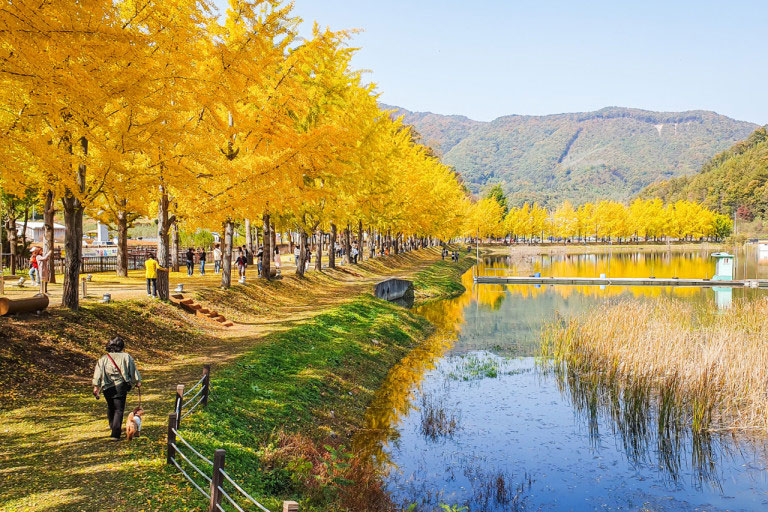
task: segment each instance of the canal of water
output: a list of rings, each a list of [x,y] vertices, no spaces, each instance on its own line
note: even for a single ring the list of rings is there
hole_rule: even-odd
[[[393,369],[366,414],[366,429],[356,439],[356,449],[373,456],[386,471],[386,488],[397,504],[416,504],[416,511],[441,510],[441,504],[468,507],[468,511],[563,510],[680,511],[768,510],[768,446],[763,441],[724,434],[693,434],[690,429],[663,425],[650,399],[640,411],[619,401],[601,406],[586,398],[577,383],[536,363],[541,325],[556,318],[575,314],[602,302],[621,299],[652,300],[669,295],[710,308],[727,308],[732,301],[761,294],[763,290],[642,287],[632,288],[609,287],[473,285],[471,270],[462,278],[467,291],[457,298],[427,304],[416,311],[438,325],[438,332]],[[522,274],[535,271],[558,276],[594,276],[604,272],[610,276],[697,278],[714,273],[714,263],[707,253],[630,253],[538,256],[529,258],[487,257],[478,265],[480,274],[495,272]],[[756,259],[742,270],[749,278],[765,272]]]

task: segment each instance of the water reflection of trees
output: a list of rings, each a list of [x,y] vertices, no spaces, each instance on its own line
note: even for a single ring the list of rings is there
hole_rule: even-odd
[[[722,492],[720,468],[725,461],[743,457],[742,451],[747,441],[737,438],[734,434],[725,432],[713,432],[706,428],[692,429],[692,405],[676,401],[674,390],[669,388],[657,389],[640,384],[628,387],[606,378],[603,372],[575,371],[563,364],[545,368],[554,374],[561,393],[570,399],[578,420],[587,425],[593,448],[598,449],[602,438],[600,428],[608,422],[612,436],[617,437],[629,461],[635,464],[652,464],[657,466],[667,480],[674,485],[682,485],[681,476],[690,469],[693,486],[698,489],[705,485]],[[749,446],[749,451],[754,451],[757,447],[754,443]],[[761,445],[761,452],[767,447]]]
[[[355,437],[353,442],[354,452],[366,457],[372,457],[384,467],[390,462],[385,448],[388,441],[395,439],[397,435],[397,427],[402,419],[412,410],[415,394],[420,388],[425,373],[435,368],[438,362],[455,340],[455,333],[451,331],[440,331],[413,350],[394,367],[390,371],[365,413],[364,426]]]
[[[484,258],[476,267],[462,276],[462,283],[468,291],[454,299],[434,302],[418,308],[417,312],[445,330],[466,331],[466,318],[471,306],[491,312],[503,309],[509,297],[518,297],[522,299],[539,298],[555,295],[565,300],[573,296],[600,299],[628,294],[637,297],[684,296],[688,297],[705,296],[699,288],[685,287],[607,287],[591,286],[473,285],[473,275],[476,271],[481,275],[529,275],[537,271],[547,275],[584,277],[595,276],[605,273],[610,276],[637,277],[646,277],[650,276],[687,278],[711,276],[714,269],[714,262],[700,253],[629,253],[564,255],[515,257],[497,256]]]
[[[486,257],[479,267],[479,275],[496,275],[527,276],[539,271],[544,276],[571,277],[595,277],[605,274],[609,277],[613,277],[704,278],[713,276],[715,267],[714,260],[704,253],[637,252],[633,253],[562,254],[528,256],[524,259],[508,256],[498,256]],[[575,294],[598,298],[630,294],[636,297],[653,297],[668,296],[691,297],[701,294],[700,289],[688,287],[623,287],[575,286],[561,285],[550,287],[539,287],[528,285],[513,285],[505,286],[495,285],[499,288],[524,297],[536,297],[549,292],[554,292],[566,298]]]

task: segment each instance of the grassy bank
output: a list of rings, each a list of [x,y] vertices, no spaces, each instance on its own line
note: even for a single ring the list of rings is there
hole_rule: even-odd
[[[697,430],[732,429],[768,431],[768,344],[764,335],[768,330],[768,299],[736,301],[730,309],[723,311],[700,307],[687,302],[669,299],[644,302],[626,301],[605,304],[577,318],[552,325],[544,330],[542,354],[578,373],[621,388],[642,387],[653,393],[660,405],[675,404],[681,419]]]
[[[461,276],[475,264],[474,256],[462,252],[459,262],[453,262],[449,259],[439,261],[424,270],[417,273],[414,278],[415,300],[420,303],[457,296],[464,292],[465,288],[461,283]]]
[[[226,448],[229,471],[251,493],[274,511],[282,499],[294,499],[302,503],[302,510],[367,510],[386,499],[377,489],[372,468],[366,468],[350,451],[351,436],[362,423],[365,409],[390,368],[432,329],[427,322],[403,309],[370,297],[361,297],[292,329],[269,336],[264,343],[216,373],[212,384],[216,397],[204,412],[193,415],[182,431],[209,457],[216,448]],[[361,470],[370,478],[360,483]]]

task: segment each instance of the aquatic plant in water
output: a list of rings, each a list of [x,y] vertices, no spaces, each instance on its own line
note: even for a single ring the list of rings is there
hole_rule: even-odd
[[[446,407],[444,398],[436,396],[432,394],[423,393],[420,398],[419,406],[420,408],[420,430],[422,435],[431,440],[435,440],[441,437],[452,437],[458,429],[459,423],[459,413],[455,410],[450,410]]]
[[[720,486],[716,470],[717,459],[725,455],[727,443],[720,443],[720,436],[732,432],[768,429],[768,351],[764,333],[768,331],[768,299],[735,301],[731,309],[720,313],[712,306],[705,308],[672,299],[649,301],[622,301],[603,305],[578,317],[546,326],[543,331],[540,365],[556,374],[561,392],[570,397],[577,411],[588,423],[591,439],[599,443],[598,418],[602,416],[611,419],[631,461],[645,461],[655,456],[658,464],[673,481],[677,483],[684,460],[690,458],[697,485],[706,482],[716,489]]]
[[[470,509],[466,506],[460,507],[457,505],[451,505],[441,504],[439,509],[443,512],[466,512]]]
[[[513,369],[508,367],[511,359],[498,356],[488,353],[481,352],[462,355],[457,357],[457,361],[446,376],[451,380],[464,381],[478,380],[486,378],[496,378],[502,375],[512,375],[528,371],[527,369]]]
[[[515,482],[513,475],[505,471],[488,471],[479,467],[471,466],[464,469],[464,473],[471,483],[473,495],[471,504],[476,506],[479,510],[490,511],[498,510],[506,512],[517,512],[525,508],[526,492],[530,490],[534,482],[531,476],[525,474],[520,482]]]
[[[719,429],[768,430],[768,352],[764,334],[768,331],[768,297],[755,300],[736,300],[729,310],[720,312],[711,304],[706,309],[683,301],[668,299],[640,301],[625,300],[604,305],[566,322],[545,327],[542,337],[542,355],[557,364],[565,364],[579,372],[600,372],[607,378],[626,384],[644,384],[656,390],[669,389],[674,393],[667,399],[686,406],[693,430]]]

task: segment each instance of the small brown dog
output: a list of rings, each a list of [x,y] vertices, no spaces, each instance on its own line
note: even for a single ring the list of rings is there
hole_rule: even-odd
[[[140,406],[138,406],[128,415],[126,427],[126,432],[127,440],[130,441],[135,437],[138,437],[140,433],[142,419],[144,412],[143,408]]]

